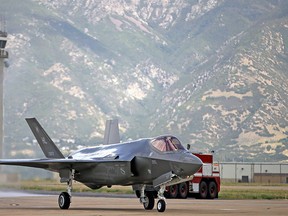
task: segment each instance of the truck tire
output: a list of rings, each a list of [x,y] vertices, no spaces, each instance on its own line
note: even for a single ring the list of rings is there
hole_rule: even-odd
[[[208,189],[208,197],[209,199],[213,199],[217,197],[217,186],[215,182],[213,181],[212,180],[209,184]]]
[[[186,182],[182,182],[184,183],[180,183],[178,186],[178,197],[182,199],[186,199],[188,195],[188,186]]]
[[[201,181],[199,185],[199,193],[198,198],[201,199],[206,199],[207,197],[208,191],[208,187],[206,182],[205,181]]]
[[[170,188],[169,189],[168,198],[176,198],[178,195],[178,185],[172,185],[168,187]]]

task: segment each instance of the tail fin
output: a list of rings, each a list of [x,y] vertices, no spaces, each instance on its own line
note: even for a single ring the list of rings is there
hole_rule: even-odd
[[[26,120],[35,137],[41,148],[43,152],[47,158],[52,158],[57,159],[55,158],[61,159],[59,158],[64,158],[63,154],[60,151],[42,127],[36,119],[37,118],[26,118]]]
[[[120,143],[120,138],[119,131],[118,120],[116,119],[112,120],[107,120],[106,123],[104,136],[104,140],[103,144],[111,144]]]

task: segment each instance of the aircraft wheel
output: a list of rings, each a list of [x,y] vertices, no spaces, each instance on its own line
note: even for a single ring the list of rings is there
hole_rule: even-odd
[[[207,197],[208,190],[207,183],[205,181],[201,181],[199,187],[199,198],[202,199],[206,199]]]
[[[135,193],[138,199],[139,197],[140,199],[141,194],[139,190],[136,190]]]
[[[179,190],[178,194],[179,198],[186,199],[188,195],[188,186],[186,182],[179,184],[178,190]]]
[[[61,209],[68,209],[70,206],[71,198],[70,200],[70,196],[67,192],[63,192],[59,195],[58,200],[58,204]]]
[[[209,184],[208,189],[208,198],[212,199],[216,198],[217,194],[217,187],[215,182],[213,181],[212,180]]]
[[[157,208],[158,212],[164,212],[166,208],[166,202],[164,200],[160,199],[157,203]]]
[[[143,204],[145,210],[152,210],[154,207],[155,203],[154,196],[152,192],[146,192],[145,202]]]

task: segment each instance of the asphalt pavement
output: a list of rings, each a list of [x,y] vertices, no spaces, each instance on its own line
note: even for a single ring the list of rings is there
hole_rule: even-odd
[[[206,216],[207,215],[233,215],[238,216],[249,215],[253,216],[260,215],[275,215],[279,216],[283,215],[288,216],[288,200],[223,200],[219,199],[213,200],[181,199],[166,199],[167,207],[164,213],[157,212],[156,208],[150,211],[144,210],[138,199],[133,195],[121,197],[121,195],[116,195],[117,197],[110,196],[108,197],[98,195],[96,196],[73,196],[71,205],[68,210],[63,210],[59,209],[57,201],[58,197],[57,195],[44,193],[37,194],[20,191],[2,191],[0,194],[0,215],[11,215],[15,216],[36,215],[46,216],[57,215],[74,215],[93,216],[132,215],[154,215],[165,214],[165,216],[196,215]]]

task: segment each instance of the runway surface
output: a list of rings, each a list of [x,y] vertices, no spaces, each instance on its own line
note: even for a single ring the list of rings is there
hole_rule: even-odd
[[[60,210],[57,203],[58,196],[54,195],[37,195],[28,193],[18,192],[9,193],[5,192],[0,192],[0,215],[11,215],[15,216],[36,215],[46,216],[57,215],[77,215],[90,216],[137,215],[159,215],[172,216],[189,215],[237,215],[241,216],[245,215],[278,215],[288,215],[288,200],[205,200],[187,199],[183,200],[179,199],[168,199],[166,211],[163,213],[158,213],[156,209],[149,211],[145,211],[137,198],[117,197],[82,197],[74,196],[69,210]]]

